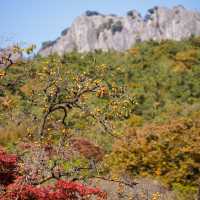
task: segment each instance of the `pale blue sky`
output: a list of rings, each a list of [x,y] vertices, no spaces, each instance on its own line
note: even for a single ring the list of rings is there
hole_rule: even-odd
[[[95,10],[104,13],[112,13],[120,15],[125,15],[127,11],[133,9],[137,9],[144,16],[147,10],[157,5],[170,7],[180,4],[184,6],[189,9],[196,10],[200,10],[200,0],[136,0],[71,0],[4,0],[0,0],[0,46],[4,46],[8,44],[8,41],[12,42],[16,42],[28,44],[33,43],[39,47],[43,41],[49,40],[53,40],[60,35],[60,32],[71,24],[75,18],[87,10]]]

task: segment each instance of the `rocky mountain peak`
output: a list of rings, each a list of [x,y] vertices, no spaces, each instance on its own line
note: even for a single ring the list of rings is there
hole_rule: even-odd
[[[150,40],[158,40],[158,41],[167,39],[180,40],[194,35],[196,36],[200,35],[200,13],[196,11],[192,11],[185,9],[183,6],[179,5],[172,8],[160,7],[156,6],[148,10],[148,11],[144,18],[141,15],[137,10],[132,10],[128,11],[126,16],[119,16],[111,14],[107,16],[96,11],[87,11],[82,15],[76,18],[70,27],[63,30],[60,37],[53,41],[44,42],[40,51],[39,52],[41,55],[46,56],[53,53],[57,53],[61,55],[67,52],[75,51],[82,52],[88,52],[100,49],[104,51],[112,50],[119,51],[123,51],[132,47],[136,42]]]

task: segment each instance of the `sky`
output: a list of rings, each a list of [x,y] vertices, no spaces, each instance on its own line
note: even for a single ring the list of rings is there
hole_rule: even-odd
[[[94,10],[105,14],[109,14],[126,15],[127,11],[132,9],[136,9],[144,16],[148,9],[158,5],[159,6],[163,6],[172,7],[176,5],[183,5],[186,9],[196,10],[200,11],[200,0],[136,0],[69,0],[0,0],[0,47],[4,47],[12,43],[18,43],[22,45],[36,44],[39,49],[42,42],[56,39],[60,34],[63,29],[70,26],[74,19],[78,16],[82,14],[87,10]]]

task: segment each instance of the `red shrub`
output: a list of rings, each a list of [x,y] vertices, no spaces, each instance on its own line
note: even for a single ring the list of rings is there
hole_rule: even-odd
[[[12,155],[8,154],[2,149],[0,147],[0,185],[7,185],[11,183],[16,179],[17,165],[17,159],[16,155]]]
[[[82,138],[72,138],[70,141],[72,148],[77,151],[86,158],[89,159],[93,159],[97,161],[101,161],[103,159],[104,153],[102,149],[98,146],[94,144],[90,141],[86,139]]]
[[[104,199],[106,198],[105,193],[101,192],[99,189],[91,188],[85,186],[79,183],[72,182],[68,182],[63,180],[59,180],[54,186],[38,187],[37,187],[30,185],[23,185],[18,183],[14,183],[8,186],[7,188],[7,192],[1,197],[0,196],[0,200],[15,200],[16,198],[19,200],[79,200],[87,198],[85,197],[95,196],[99,198],[100,199]]]
[[[57,200],[78,200],[89,199],[89,197],[94,196],[98,197],[98,199],[106,199],[106,194],[98,189],[88,187],[82,184],[74,182],[70,182],[62,180],[58,180],[55,185],[47,186],[35,186],[28,184],[24,182],[24,177],[17,176],[17,157],[14,155],[10,155],[0,148],[0,186],[3,185],[4,187],[4,192],[0,193],[0,200]]]

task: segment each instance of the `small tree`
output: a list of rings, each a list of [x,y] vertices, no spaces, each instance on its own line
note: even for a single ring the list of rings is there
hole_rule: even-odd
[[[60,57],[53,56],[51,61],[49,61],[42,66],[42,68],[36,69],[33,76],[33,80],[37,83],[37,87],[30,85],[27,86],[32,90],[27,94],[35,106],[36,104],[38,108],[42,112],[40,120],[41,122],[38,129],[39,137],[44,136],[48,130],[47,123],[52,123],[55,119],[56,113],[62,113],[59,118],[65,128],[69,127],[67,123],[67,118],[69,114],[79,110],[79,112],[84,113],[86,117],[92,118],[98,122],[108,134],[112,134],[110,123],[113,119],[120,118],[125,118],[129,117],[135,105],[135,101],[133,97],[129,97],[126,93],[126,89],[122,87],[121,88],[117,87],[113,83],[109,83],[103,80],[103,78],[108,71],[108,66],[104,65],[97,66],[96,70],[98,75],[102,80],[98,78],[95,74],[85,73],[87,72],[79,73],[70,69],[66,70],[66,66],[61,61]],[[100,107],[90,106],[91,105],[90,101],[95,98],[103,103]],[[28,69],[31,71],[34,69]]]

